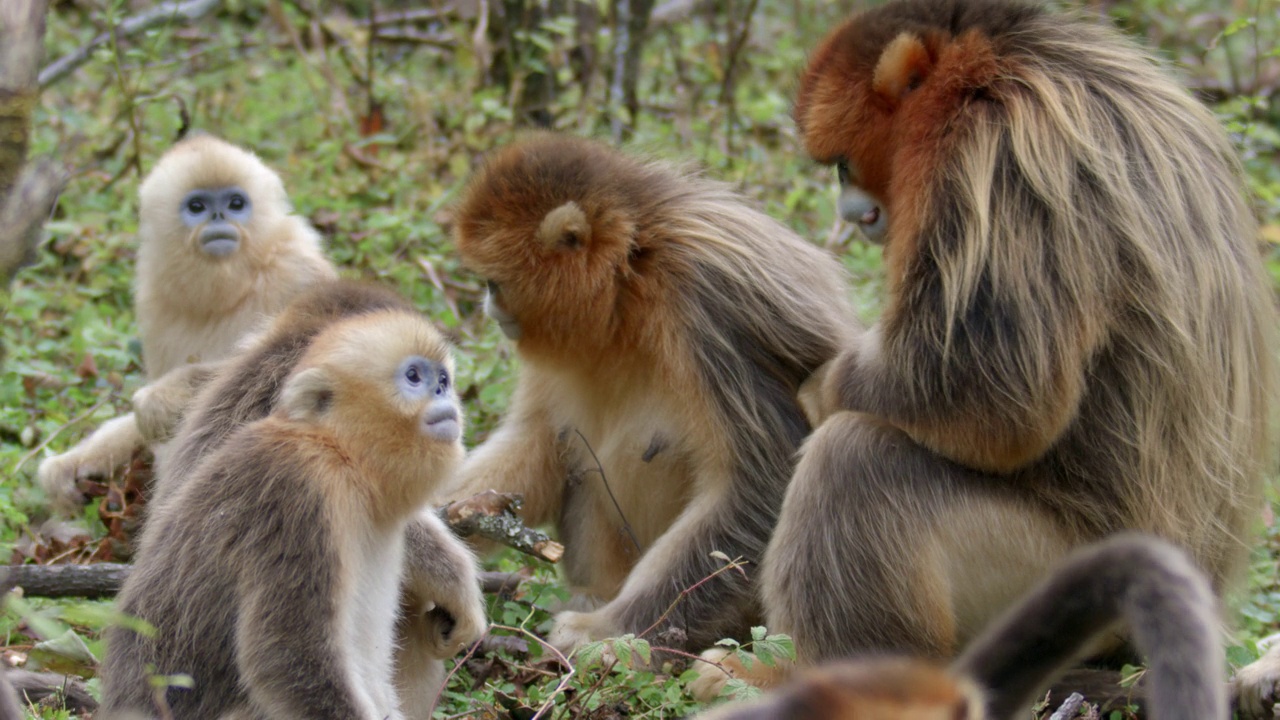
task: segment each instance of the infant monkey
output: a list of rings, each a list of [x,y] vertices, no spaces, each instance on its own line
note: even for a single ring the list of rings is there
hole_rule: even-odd
[[[407,523],[462,459],[462,414],[452,384],[453,364],[448,343],[424,318],[402,309],[387,309],[338,320],[315,338],[284,384],[272,414],[237,428],[217,449],[201,460],[145,525],[134,570],[119,597],[119,610],[154,626],[152,637],[119,626],[109,631],[102,717],[161,712],[183,719],[308,717],[377,720],[404,718],[393,682],[393,655]],[[194,686],[152,689],[151,676],[189,675]]]

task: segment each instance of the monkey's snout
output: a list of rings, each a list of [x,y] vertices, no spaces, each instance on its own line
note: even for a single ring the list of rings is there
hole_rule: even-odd
[[[888,217],[883,207],[869,194],[850,184],[843,189],[838,204],[839,213],[846,221],[856,224],[866,237],[873,242],[882,242],[887,231]]]
[[[239,234],[234,228],[224,227],[210,228],[201,233],[199,240],[201,250],[205,253],[217,257],[223,257],[232,253],[238,248],[240,238]]]
[[[444,442],[453,442],[459,439],[461,435],[461,426],[459,414],[455,405],[450,401],[439,401],[431,404],[422,416],[423,433],[432,438]]]

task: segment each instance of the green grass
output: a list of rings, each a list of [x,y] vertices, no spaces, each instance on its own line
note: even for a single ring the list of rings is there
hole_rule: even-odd
[[[320,226],[344,275],[388,282],[460,336],[459,385],[469,416],[468,444],[481,442],[503,411],[514,380],[511,348],[481,314],[479,281],[462,270],[447,236],[448,207],[478,158],[516,133],[505,92],[480,74],[470,21],[451,19],[437,28],[456,39],[452,48],[378,45],[374,53],[372,95],[382,103],[387,125],[378,135],[361,137],[357,121],[367,110],[365,35],[338,8],[365,8],[367,2],[334,3],[327,53],[297,50],[259,0],[238,0],[194,28],[161,27],[118,48],[104,48],[90,63],[44,92],[35,122],[35,154],[56,154],[77,170],[51,222],[39,263],[18,274],[0,321],[0,341],[6,350],[0,391],[0,550],[10,551],[48,516],[32,475],[40,458],[66,449],[103,421],[128,409],[130,395],[142,382],[131,304],[138,171],[148,171],[179,128],[179,100],[198,127],[253,148],[283,176],[297,210]],[[734,124],[719,90],[724,70],[725,20],[700,14],[657,31],[645,54],[640,94],[644,109],[631,145],[660,156],[696,162],[713,176],[729,180],[803,235],[838,249],[854,281],[854,300],[865,319],[874,319],[882,287],[879,249],[849,240],[833,222],[833,174],[804,159],[787,112],[807,48],[844,12],[841,7],[762,2],[740,71]],[[480,707],[505,708],[516,716],[555,700],[560,715],[607,717],[620,704],[634,717],[674,717],[696,709],[682,689],[680,662],[656,672],[629,667],[627,647],[614,648],[619,663],[566,676],[532,637],[549,629],[548,603],[563,593],[552,568],[541,565],[518,598],[491,598],[491,619],[528,644],[528,653],[496,652],[461,665],[442,702],[441,717]],[[1170,7],[1152,2],[1122,2],[1113,9],[1126,28],[1158,43],[1190,82],[1215,88],[1249,76],[1251,47],[1277,48],[1274,1],[1261,2],[1239,27],[1206,0]],[[78,637],[100,659],[99,633],[110,616],[107,603],[29,599],[0,618],[7,653],[26,655],[29,664],[93,675],[94,663],[65,649]],[[1269,238],[1280,235],[1279,111],[1261,99],[1266,88],[1229,86],[1218,109],[1241,149]],[[517,75],[538,68],[560,76],[566,88],[552,107],[557,127],[580,134],[608,136],[608,115],[600,78],[588,98],[572,82],[563,23],[551,23],[533,35],[513,64]],[[1280,599],[1276,568],[1280,533],[1272,523],[1256,554],[1232,659],[1251,660],[1254,640],[1276,631]],[[81,45],[100,30],[93,24],[126,11],[120,0],[63,4],[48,26],[50,58]],[[95,542],[109,534],[95,508],[87,508],[83,520]],[[309,43],[304,18],[285,2],[280,8]],[[1267,265],[1280,286],[1280,246],[1271,245]],[[493,564],[512,569],[525,560],[505,554]],[[94,15],[77,13],[75,7],[101,7]],[[66,717],[53,709],[40,717]]]

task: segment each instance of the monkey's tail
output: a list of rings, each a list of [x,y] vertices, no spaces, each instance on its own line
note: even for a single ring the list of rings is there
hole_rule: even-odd
[[[1031,705],[1045,683],[1088,649],[1091,641],[1123,619],[1138,650],[1148,659],[1148,710],[1155,720],[1224,720],[1229,717],[1224,681],[1225,657],[1219,636],[1215,597],[1207,580],[1184,553],[1167,542],[1139,534],[1123,534],[1071,554],[1060,569],[977,639],[957,660],[954,669],[976,680],[980,687],[989,688],[988,709],[992,720],[1011,718]]]

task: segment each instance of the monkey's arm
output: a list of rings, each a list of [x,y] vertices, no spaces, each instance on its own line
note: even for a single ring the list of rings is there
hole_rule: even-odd
[[[1076,416],[1086,388],[1086,372],[1106,333],[1106,308],[1097,292],[1063,288],[1055,278],[1031,276],[1005,282],[1026,284],[1017,290],[996,289],[987,278],[977,282],[948,322],[947,289],[936,259],[919,260],[891,301],[882,320],[835,360],[823,386],[824,407],[833,406],[878,415],[908,433],[919,443],[956,462],[985,471],[1010,473],[1036,460],[1052,447]],[[1035,242],[1031,239],[1001,237],[991,243]]]
[[[463,542],[455,536],[431,508],[420,513],[406,528],[405,569],[403,612],[435,618],[436,622],[418,623],[415,627],[428,627],[429,637],[400,638],[402,642],[425,643],[435,658],[450,657],[463,647],[480,638],[488,627],[484,603],[473,555]]]
[[[992,718],[1010,718],[1029,707],[1053,675],[1088,649],[1090,641],[1124,619],[1139,650],[1147,657],[1150,682],[1150,715],[1157,718],[1228,718],[1224,672],[1225,660],[1217,628],[1216,603],[1206,578],[1179,549],[1151,537],[1129,533],[1077,552],[1015,608],[985,632],[956,661],[955,670],[976,680],[979,687],[990,688],[988,703]]]
[[[173,437],[185,410],[191,405],[192,399],[200,389],[206,385],[213,376],[220,363],[210,362],[184,365],[174,369],[135,392],[132,398],[135,418],[142,438],[148,445],[166,441]]]
[[[535,526],[552,521],[559,513],[566,473],[563,463],[561,444],[549,409],[551,405],[547,398],[551,385],[529,366],[524,366],[506,416],[500,425],[482,445],[469,454],[445,499],[450,501],[468,498],[489,490],[521,494],[523,498],[520,514],[528,525]]]

